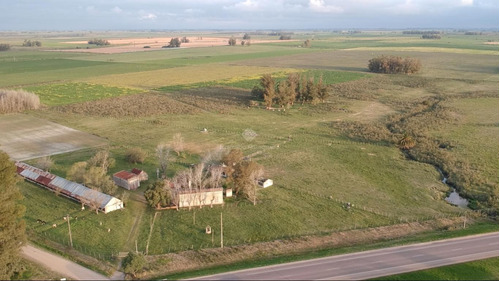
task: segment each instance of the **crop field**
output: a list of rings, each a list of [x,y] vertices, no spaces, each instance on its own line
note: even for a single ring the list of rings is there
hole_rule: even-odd
[[[224,245],[236,245],[313,235],[322,235],[338,231],[457,216],[469,211],[448,204],[444,199],[451,188],[441,182],[438,166],[470,196],[489,196],[498,186],[498,46],[483,44],[489,40],[498,41],[498,33],[481,36],[446,35],[439,41],[422,40],[417,36],[383,32],[343,35],[321,32],[312,42],[312,48],[298,48],[299,42],[264,43],[247,46],[225,46],[112,54],[90,54],[16,49],[0,54],[1,87],[22,88],[37,93],[45,107],[18,115],[1,116],[0,120],[25,116],[46,120],[105,139],[117,163],[109,172],[138,167],[147,171],[151,178],[136,191],[119,190],[118,196],[129,195],[125,210],[104,215],[80,210],[81,206],[28,183],[19,183],[28,206],[26,218],[29,231],[35,235],[67,245],[67,232],[59,226],[66,212],[78,218],[73,231],[74,244],[82,251],[103,260],[112,260],[111,255],[135,249],[135,240],[140,251],[157,254],[220,246],[220,214],[224,219]],[[211,149],[222,144],[226,149],[237,148],[265,167],[265,176],[273,179],[275,184],[267,189],[260,189],[256,207],[241,198],[227,198],[224,206],[187,210],[156,212],[143,203],[143,193],[156,177],[155,146],[169,142],[179,132],[185,141],[185,153],[180,156],[172,152],[167,175],[171,176],[197,162]],[[320,79],[331,86],[330,97],[321,105],[297,104],[286,110],[267,110],[250,95],[250,89],[257,84],[262,74],[272,74],[278,81],[295,72]],[[379,55],[393,55],[419,58],[423,69],[416,75],[385,75],[368,73],[368,60]],[[88,149],[52,156],[55,162],[54,173],[64,177],[72,163],[89,159],[96,150]],[[408,160],[409,153],[399,149],[396,143],[404,131],[416,133],[417,145],[410,156],[419,161]],[[125,160],[125,149],[139,146],[149,154],[143,164],[132,165]],[[38,218],[59,225],[53,228],[36,224]],[[52,38],[51,46],[64,47],[63,40]],[[207,225],[213,226],[214,236],[203,233]],[[256,136],[251,139],[245,138],[245,133],[251,131]],[[11,126],[1,130],[19,134]],[[299,34],[296,38],[309,38],[307,34]],[[344,209],[347,202],[352,204],[351,210]]]

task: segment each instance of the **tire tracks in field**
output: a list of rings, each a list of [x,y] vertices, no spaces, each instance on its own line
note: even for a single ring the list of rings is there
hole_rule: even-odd
[[[124,245],[124,249],[122,249],[126,252],[131,251],[134,249],[134,244],[139,234],[139,228],[142,222],[142,219],[144,215],[147,208],[147,206],[143,201],[139,199],[139,195],[138,194],[134,194],[130,197],[138,205],[135,210],[136,210],[135,220],[129,232],[126,243]]]

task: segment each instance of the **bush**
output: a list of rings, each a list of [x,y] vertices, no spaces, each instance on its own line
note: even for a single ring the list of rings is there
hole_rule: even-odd
[[[421,67],[421,63],[418,59],[410,58],[403,58],[395,56],[380,56],[369,61],[368,67],[371,72],[379,73],[394,74],[404,73],[405,74],[410,74],[415,73],[419,71]]]
[[[6,51],[10,50],[10,45],[8,44],[0,44],[0,51]]]
[[[145,151],[143,149],[136,147],[137,148],[132,148],[128,149],[125,155],[126,160],[130,163],[134,163],[132,164],[139,163],[143,163],[147,155]]]
[[[5,113],[10,113],[19,112],[30,109],[38,109],[40,106],[40,99],[36,94],[20,90],[17,91],[13,90],[8,90],[0,89],[0,114]]]
[[[139,253],[129,252],[129,254],[124,259],[122,263],[122,265],[124,273],[130,274],[134,278],[140,273],[144,270],[144,266],[146,265],[146,261],[145,257],[141,254]]]

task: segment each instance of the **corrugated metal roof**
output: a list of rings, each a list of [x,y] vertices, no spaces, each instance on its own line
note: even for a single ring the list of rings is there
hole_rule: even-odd
[[[114,197],[89,188],[82,185],[57,176],[37,168],[21,162],[16,162],[17,172],[22,176],[50,188],[56,188],[61,189],[63,193],[66,193],[70,196],[76,199],[81,200],[85,203],[85,201],[95,202],[100,203],[100,208],[104,209],[109,203],[114,204],[122,201]]]
[[[31,180],[36,181],[36,180],[40,175],[37,173],[30,170],[24,169],[26,170],[24,170],[19,174],[22,176]]]
[[[109,195],[100,192],[89,188],[82,185],[57,176],[50,183],[51,186],[54,186],[64,190],[68,191],[72,196],[82,198],[82,199],[94,202],[101,202],[100,207],[103,208],[111,201],[113,197]]]
[[[136,174],[123,170],[114,174],[113,177],[115,177],[123,179],[128,181],[130,179],[137,176]]]

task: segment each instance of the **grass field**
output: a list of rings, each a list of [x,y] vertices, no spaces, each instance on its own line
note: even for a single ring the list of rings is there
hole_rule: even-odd
[[[498,35],[486,35],[480,38],[450,34],[438,42],[420,39],[416,36],[367,33],[352,36],[320,33],[310,49],[296,48],[297,42],[228,47],[199,48],[116,54],[86,54],[24,50],[18,49],[0,54],[1,87],[25,88],[39,94],[46,107],[28,114],[104,138],[117,161],[110,173],[136,166],[146,170],[152,178],[135,192],[129,192],[129,203],[124,211],[96,215],[88,211],[80,211],[77,204],[26,183],[20,184],[28,207],[26,219],[31,233],[65,243],[67,234],[62,227],[42,227],[35,222],[37,218],[60,224],[66,212],[79,217],[74,230],[74,242],[92,255],[108,261],[115,252],[133,250],[136,238],[139,251],[145,251],[149,239],[149,254],[158,254],[189,249],[209,248],[220,243],[218,236],[211,237],[203,232],[207,225],[218,226],[221,212],[224,216],[226,245],[235,245],[315,234],[321,235],[344,229],[365,228],[462,214],[466,211],[447,204],[443,199],[449,191],[434,166],[456,158],[469,166],[456,166],[455,172],[467,175],[457,180],[465,182],[468,177],[465,168],[484,178],[484,182],[476,181],[469,185],[470,190],[498,189],[498,47],[482,44],[488,40],[498,40]],[[275,185],[259,192],[258,205],[254,206],[244,200],[228,199],[223,207],[159,212],[150,234],[150,224],[155,212],[139,201],[148,183],[153,182],[157,164],[153,156],[156,145],[170,142],[176,133],[182,133],[187,151],[182,158],[172,154],[168,176],[197,162],[210,149],[218,145],[240,149],[265,167],[267,177],[274,179]],[[277,77],[284,77],[292,71],[318,76],[333,87],[328,102],[317,106],[297,104],[287,111],[271,111],[249,106],[250,90],[262,74],[271,73]],[[399,136],[387,128],[413,129],[439,152],[433,165],[409,160],[393,141]],[[420,74],[387,76],[367,73],[367,60],[382,54],[416,57],[422,61],[423,68]],[[56,155],[54,173],[64,176],[73,163],[90,159],[93,150]],[[132,165],[124,160],[124,151],[131,147],[141,147],[149,153],[144,164]],[[243,137],[245,130],[253,130],[257,135],[251,142]],[[439,100],[440,112],[424,106]],[[437,146],[443,143],[453,143],[453,148],[442,151]],[[354,204],[350,212],[342,207],[347,202]],[[63,47],[54,38],[51,46]],[[394,121],[395,114],[400,114],[403,119]],[[207,127],[208,133],[199,132]]]
[[[426,270],[379,278],[371,280],[497,280],[499,277],[499,257],[460,264],[442,267]]]

